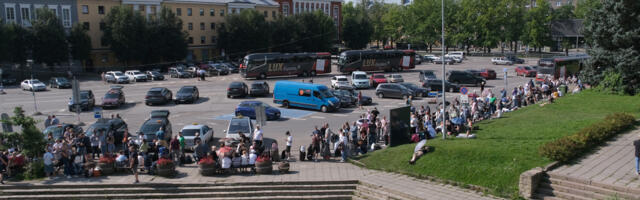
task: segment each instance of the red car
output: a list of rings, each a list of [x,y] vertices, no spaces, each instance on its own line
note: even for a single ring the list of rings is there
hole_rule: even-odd
[[[535,77],[537,73],[536,70],[528,66],[520,66],[515,69],[515,71],[517,76],[534,77]]]
[[[388,81],[384,74],[375,73],[371,76],[370,77],[370,84],[372,87],[376,87],[378,84],[387,83],[388,83]]]
[[[483,78],[487,80],[493,79],[497,79],[496,78],[497,75],[495,71],[491,69],[488,69],[484,68],[486,69],[476,70],[465,70],[475,75]]]

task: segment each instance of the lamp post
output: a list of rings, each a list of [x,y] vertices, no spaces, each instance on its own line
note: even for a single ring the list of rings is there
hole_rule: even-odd
[[[34,103],[34,107],[35,111],[33,114],[34,116],[41,115],[40,111],[39,113],[38,111],[36,98],[35,93],[35,89],[31,88]],[[33,60],[29,59],[25,61],[28,69],[29,67],[31,71],[31,80],[33,80]]]
[[[442,113],[442,133],[443,139],[446,139],[446,132],[447,134],[446,125],[446,114],[445,116],[446,108],[446,88],[445,79],[446,71],[445,62],[446,64],[445,57],[445,37],[444,22],[445,24],[444,17],[444,0],[442,0],[441,11],[441,17],[442,21],[441,26],[441,41],[442,45],[441,46],[442,50],[441,51],[442,55],[441,59],[442,61],[442,71],[443,69],[442,76],[442,106],[443,104],[441,115]]]

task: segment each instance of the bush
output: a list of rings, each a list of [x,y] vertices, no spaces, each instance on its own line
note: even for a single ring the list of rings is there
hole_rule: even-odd
[[[603,121],[595,123],[578,131],[577,133],[557,139],[557,140],[549,142],[540,147],[539,152],[543,156],[556,161],[565,162],[569,161],[578,157],[604,142],[612,137],[633,126],[635,119],[633,116],[625,113],[615,113],[605,117]]]
[[[37,179],[40,178],[45,177],[44,168],[44,164],[42,160],[38,160],[36,161],[31,162],[27,165],[26,169],[24,173],[24,178],[27,180]]]

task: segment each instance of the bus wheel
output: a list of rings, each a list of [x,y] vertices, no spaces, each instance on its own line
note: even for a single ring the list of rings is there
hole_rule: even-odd
[[[303,71],[302,74],[303,77],[308,77],[309,76],[307,71]]]
[[[289,108],[289,106],[290,106],[288,101],[285,100],[285,102],[284,100],[282,105],[284,106],[282,107]]]
[[[323,113],[327,113],[328,112],[328,108],[326,106],[322,106],[321,109],[321,110]]]
[[[266,74],[265,73],[261,73],[259,76],[260,79],[266,79]]]
[[[312,70],[310,73],[311,76],[313,77],[317,75],[315,70]]]

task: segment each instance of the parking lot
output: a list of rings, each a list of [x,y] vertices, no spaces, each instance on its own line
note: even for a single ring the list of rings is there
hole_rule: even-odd
[[[165,109],[171,111],[170,120],[173,126],[173,133],[177,133],[183,126],[194,123],[205,124],[213,128],[215,138],[223,137],[228,124],[228,120],[233,116],[236,105],[245,100],[256,100],[264,102],[281,109],[282,118],[275,121],[269,121],[263,129],[265,138],[278,140],[281,146],[284,145],[285,131],[290,131],[294,137],[294,147],[310,144],[310,135],[315,125],[319,126],[327,121],[335,132],[347,121],[352,122],[368,109],[376,107],[385,115],[389,115],[387,110],[405,105],[402,99],[381,99],[375,96],[375,88],[362,90],[363,95],[373,97],[373,104],[362,110],[355,108],[344,108],[337,112],[323,113],[314,110],[294,109],[284,109],[272,104],[272,96],[231,99],[226,98],[227,86],[233,81],[244,81],[248,84],[255,80],[244,80],[238,73],[225,76],[207,77],[207,81],[199,81],[195,78],[183,79],[165,77],[168,80],[125,84],[123,89],[126,99],[126,104],[121,108],[103,110],[103,117],[108,117],[113,114],[120,114],[128,124],[130,133],[136,133],[144,121],[152,110]],[[490,68],[497,72],[497,79],[487,81],[485,88],[490,89],[496,94],[505,86],[503,68],[507,68],[508,72],[507,83],[509,88],[522,85],[531,78],[517,77],[514,70],[517,66],[536,64],[538,58],[526,58],[525,64],[505,66],[501,65],[492,65],[489,57],[469,57],[464,62],[453,65],[447,65],[447,70],[460,70]],[[72,94],[71,89],[50,89],[35,94],[38,110],[44,114],[35,118],[43,122],[47,115],[55,114],[61,122],[70,123],[77,122],[76,114],[68,111],[67,104]],[[148,90],[153,87],[166,87],[175,93],[183,85],[194,85],[198,87],[200,92],[200,100],[192,104],[182,104],[176,105],[172,103],[166,105],[148,106],[144,104],[144,98]],[[12,115],[13,107],[22,106],[28,114],[35,111],[32,93],[28,91],[23,91],[17,86],[5,88],[6,95],[0,95],[0,112]],[[442,78],[442,66],[430,63],[424,63],[411,70],[398,73],[403,76],[405,82],[410,82],[420,85],[417,70],[433,70],[438,78]],[[82,90],[92,90],[96,98],[96,105],[100,105],[109,85],[99,81],[83,81],[79,84]],[[333,73],[314,77],[313,82],[319,84],[330,85],[330,77],[339,74],[333,65]],[[272,88],[278,80],[304,81],[308,82],[310,78],[292,77],[274,78],[266,80]],[[80,120],[88,126],[96,120],[92,111],[86,111],[80,114]],[[413,101],[414,106],[428,105],[435,106],[435,104],[428,104],[429,98],[419,98]],[[461,93],[447,93],[448,100],[458,97]],[[476,91],[480,93],[480,87],[467,87],[470,92]],[[42,123],[38,123],[39,128],[44,128]]]

